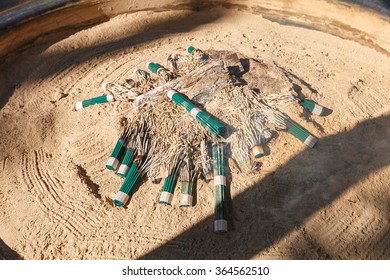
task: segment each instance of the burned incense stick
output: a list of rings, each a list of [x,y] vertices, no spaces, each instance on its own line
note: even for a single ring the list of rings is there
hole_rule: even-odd
[[[186,76],[177,78],[162,85],[149,90],[143,94],[138,96],[133,103],[133,107],[136,109],[146,103],[158,93],[167,91],[170,89],[174,89],[179,90],[183,85],[187,83],[189,76]],[[210,70],[214,68],[220,68],[222,61],[214,61],[196,69],[190,73],[190,77],[195,81],[201,79],[203,74]]]
[[[304,128],[294,121],[289,118],[288,116],[273,108],[268,107],[264,107],[263,110],[266,114],[268,120],[276,126],[280,130],[285,130],[292,135],[305,144],[311,148],[313,148],[318,141],[318,139],[312,135]]]

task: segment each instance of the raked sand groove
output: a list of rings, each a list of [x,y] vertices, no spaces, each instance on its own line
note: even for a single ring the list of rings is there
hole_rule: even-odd
[[[83,206],[82,201],[79,196],[79,201],[70,198],[66,195],[64,195],[64,190],[61,181],[52,175],[50,171],[50,164],[47,163],[48,156],[41,151],[35,151],[32,156],[23,155],[23,177],[29,192],[32,192],[33,196],[38,199],[43,213],[53,219],[55,224],[54,230],[56,230],[56,226],[62,225],[69,233],[79,237],[99,226],[99,223],[93,218],[88,218],[86,210]]]
[[[101,201],[98,201],[89,195],[86,187],[77,192],[78,196],[68,196],[61,180],[54,176],[51,171],[54,162],[52,157],[41,150],[35,151],[31,155],[23,154],[22,159],[22,176],[24,181],[24,185],[34,198],[35,203],[37,204],[45,217],[50,220],[46,234],[56,238],[58,242],[51,241],[47,246],[54,246],[62,240],[73,240],[78,243],[85,244],[80,247],[92,245],[92,249],[85,249],[92,252],[91,258],[106,258],[104,244],[114,241],[121,241],[117,246],[112,246],[112,250],[117,251],[131,241],[144,242],[157,245],[168,241],[171,236],[163,230],[148,228],[145,232],[140,228],[135,227],[126,221],[126,212],[116,218],[112,219],[111,224],[112,228],[123,228],[127,223],[129,228],[129,233],[115,236],[115,231],[105,230],[103,227],[103,216],[107,211],[106,207],[99,209],[97,213],[90,214],[91,208],[87,206],[97,203],[101,205]],[[123,253],[119,258],[126,258],[127,249]],[[40,230],[36,236],[40,236],[44,230]],[[102,255],[92,255],[100,251]],[[175,243],[175,246],[180,246],[180,244]],[[68,249],[65,245],[64,249]]]
[[[390,144],[383,124],[376,119],[390,114],[390,61],[387,55],[366,46],[325,33],[296,26],[280,25],[248,10],[217,7],[207,10],[193,11],[184,7],[180,10],[153,12],[147,10],[118,16],[100,24],[76,31],[49,36],[0,65],[5,82],[0,84],[1,93],[0,112],[0,239],[25,259],[113,259],[162,258],[254,258],[258,259],[315,258],[390,258],[389,191],[390,173],[388,161]],[[131,117],[132,104],[127,102],[98,105],[76,112],[72,111],[75,102],[103,94],[98,87],[101,82],[124,82],[136,67],[144,68],[146,61],[152,60],[165,65],[168,54],[183,53],[190,43],[202,49],[228,50],[241,53],[248,58],[270,61],[285,72],[293,86],[305,96],[333,110],[330,116],[322,118],[294,109],[288,114],[320,139],[317,148],[307,151],[303,144],[287,133],[281,133],[269,146],[269,154],[263,160],[262,173],[238,176],[235,165],[229,162],[230,193],[232,197],[231,230],[225,235],[212,235],[213,185],[198,182],[195,207],[186,209],[179,208],[180,194],[178,190],[174,194],[172,207],[164,207],[158,204],[162,186],[146,182],[134,193],[127,208],[115,208],[105,203],[105,197],[118,190],[123,179],[103,167],[118,137],[125,117]],[[360,124],[366,127],[353,132]],[[227,244],[223,249],[218,244]]]

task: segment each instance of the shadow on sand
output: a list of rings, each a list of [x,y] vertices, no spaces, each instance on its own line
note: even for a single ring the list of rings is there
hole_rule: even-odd
[[[55,52],[48,54],[41,54],[52,45],[84,29],[90,28],[93,24],[46,36],[43,42],[31,47],[30,52],[21,56],[14,54],[3,63],[0,67],[0,71],[9,72],[10,68],[16,70],[14,75],[5,76],[0,86],[0,109],[5,105],[17,87],[24,82],[26,78],[31,79],[31,72],[41,73],[33,78],[39,80],[44,79],[58,73],[60,73],[73,66],[81,64],[95,57],[112,54],[130,47],[147,42],[152,42],[169,34],[189,32],[201,25],[210,23],[218,19],[223,16],[222,12],[208,13],[200,13],[206,8],[194,0],[184,5],[172,6],[166,8],[184,11],[181,15],[174,18],[167,18],[151,21],[145,21],[136,34],[131,34],[118,40],[108,41],[82,48],[76,48],[71,51],[67,50]],[[154,12],[162,12],[166,10],[160,8]],[[31,61],[30,57],[39,57]],[[56,63],[51,62],[56,61]]]
[[[354,184],[365,177],[383,167],[390,165],[390,114],[360,123],[352,130],[323,138],[315,149],[307,149],[290,160],[274,173],[266,176],[254,183],[249,189],[238,195],[232,201],[235,210],[230,219],[229,225],[235,224],[227,234],[213,234],[213,216],[209,217],[165,244],[145,255],[140,259],[248,259],[276,243],[292,230],[298,229],[307,218],[329,204]],[[390,259],[390,238],[386,238],[383,245],[383,258]],[[336,258],[324,248],[320,248],[316,253],[316,258]],[[389,236],[390,229],[387,225],[381,233],[377,233],[383,236]],[[368,252],[363,258],[376,258]],[[380,236],[367,236],[367,238],[380,238]],[[296,255],[298,259],[305,256]],[[389,209],[381,209],[386,213]],[[364,244],[355,244],[356,247]],[[246,209],[245,212],[239,209]],[[234,182],[231,187],[234,188]]]
[[[6,244],[4,242],[1,238],[0,241],[0,260],[22,260],[22,258],[18,253],[14,251]]]

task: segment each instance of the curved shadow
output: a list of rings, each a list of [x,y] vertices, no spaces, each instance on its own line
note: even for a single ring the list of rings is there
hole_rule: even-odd
[[[77,2],[77,0],[19,0],[5,0],[0,3],[0,15],[1,19],[0,24],[0,30],[5,29],[21,22],[25,21],[29,19],[43,14],[73,2]]]
[[[165,244],[143,256],[141,259],[248,259],[275,244],[288,233],[292,230],[298,228],[310,216],[333,201],[350,187],[371,173],[390,164],[390,114],[360,123],[352,130],[323,138],[315,149],[307,149],[290,160],[271,174],[259,180],[247,190],[233,198],[235,212],[231,218],[230,225],[234,220],[235,228],[224,235],[213,234],[213,216],[209,217]],[[325,248],[320,248],[318,254],[322,258],[334,258]],[[384,258],[390,258],[390,238],[387,238],[384,254]],[[388,225],[384,230],[388,237],[390,232]],[[297,254],[296,258],[306,257]]]
[[[21,260],[23,259],[18,253],[13,250],[1,239],[0,240],[0,260]]]
[[[248,259],[272,245],[294,228],[302,224],[306,218],[331,202],[352,185],[369,174],[390,163],[390,134],[389,129],[390,117],[386,116],[363,122],[350,131],[331,136],[321,139],[317,148],[313,150],[308,149],[301,153],[279,168],[275,174],[269,175],[256,182],[251,188],[235,197],[233,201],[235,211],[231,218],[235,225],[234,229],[225,235],[215,235],[212,231],[213,216],[209,217],[169,242],[142,257],[144,259],[216,259],[221,258]],[[42,57],[41,61],[49,61],[56,56],[61,56],[64,63],[55,66],[45,73],[43,78],[64,70],[100,54],[117,51],[139,43],[150,41],[150,33],[156,38],[160,38],[169,33],[187,32],[201,24],[205,24],[218,19],[221,15],[212,15],[208,18],[196,18],[197,8],[194,0],[194,9],[190,11],[187,17],[178,19],[174,22],[170,19],[149,24],[137,34],[115,41],[92,46],[82,49],[77,49],[72,52],[56,53]],[[35,67],[25,67],[18,80],[10,79],[1,85],[0,110],[13,93],[15,86]],[[9,249],[0,239],[0,256]],[[166,28],[174,24],[178,26],[173,30]],[[238,209],[249,209],[246,213],[242,212]],[[366,166],[363,162],[368,160],[370,164]],[[188,18],[191,18],[191,25],[188,25]],[[366,139],[360,136],[366,134]],[[376,139],[374,143],[369,138]],[[386,257],[390,257],[388,251]]]
[[[201,13],[205,8],[195,0],[191,0],[185,5],[170,6],[163,9],[157,9],[155,12],[167,11],[165,9],[182,10],[184,14],[179,17],[162,19],[146,22],[136,33],[117,40],[104,42],[81,48],[76,48],[69,52],[67,50],[55,52],[48,54],[42,54],[49,46],[81,30],[91,27],[91,24],[58,34],[51,35],[39,46],[35,48],[24,58],[21,57],[12,59],[3,64],[0,63],[0,70],[5,72],[9,69],[19,69],[15,75],[11,77],[6,76],[0,85],[0,109],[5,105],[17,87],[30,77],[32,69],[40,74],[34,77],[34,79],[44,79],[61,72],[75,65],[81,64],[95,57],[117,52],[135,45],[153,41],[164,37],[169,34],[188,32],[204,24],[210,23],[218,19],[224,15],[220,12],[210,13]],[[38,57],[33,65],[26,64],[30,56]],[[51,62],[56,61],[56,63]]]

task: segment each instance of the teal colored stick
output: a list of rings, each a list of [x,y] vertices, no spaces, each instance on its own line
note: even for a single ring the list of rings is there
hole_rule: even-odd
[[[181,185],[181,190],[182,198],[181,202],[180,207],[191,207],[193,203],[193,189],[194,183],[192,182],[183,182],[182,180]]]
[[[140,176],[137,169],[137,163],[133,162],[127,175],[120,189],[116,195],[113,201],[115,205],[123,207],[127,202],[130,196],[130,195],[136,186],[139,181],[140,177]]]
[[[304,128],[297,123],[291,120],[290,121],[288,125],[288,129],[287,132],[289,133],[305,144],[311,148],[313,148],[316,144],[318,141],[318,139],[312,135]]]
[[[165,178],[162,191],[160,198],[160,204],[172,205],[171,204],[171,203],[173,196],[174,190],[177,184],[178,177],[174,176],[170,177]]]
[[[119,139],[116,144],[112,153],[106,164],[106,168],[110,170],[115,171],[118,169],[121,159],[125,153],[126,149],[126,146],[124,142],[123,144],[123,140]]]
[[[114,171],[118,169],[120,162],[123,158],[125,156],[127,143],[128,143],[129,139],[128,140],[129,134],[129,130],[130,129],[126,128],[122,131],[121,135],[116,144],[113,151],[112,151],[111,155],[107,161],[106,166],[107,169],[112,170]]]
[[[126,153],[120,166],[118,170],[117,174],[122,177],[126,177],[128,173],[132,163],[134,159],[134,153],[131,149],[127,148]]]
[[[192,52],[196,49],[192,46],[188,46],[187,49],[188,53],[191,54],[192,54]]]
[[[314,114],[319,116],[323,116],[326,115],[326,109],[322,106],[321,106],[310,100],[307,100],[305,99],[301,101],[300,100],[299,104],[308,111]]]
[[[157,63],[153,62],[148,62],[147,65],[147,67],[152,73],[157,74],[159,73],[157,72],[161,69],[163,69],[165,68],[161,65]]]
[[[222,136],[226,129],[223,125],[216,120],[209,114],[203,111],[181,94],[173,90],[168,90],[167,95],[172,101],[186,110],[193,117],[197,120],[206,128],[216,137]]]
[[[85,108],[89,106],[97,104],[101,104],[110,102],[114,101],[114,96],[110,94],[106,94],[108,95],[104,95],[92,98],[87,100],[76,102],[75,105],[74,109],[77,111],[81,109]]]
[[[226,192],[226,180],[224,167],[223,148],[224,148],[222,143],[216,142],[218,143],[213,144],[212,150],[213,158],[214,180],[214,200],[215,204],[214,211],[214,232],[227,232],[227,210],[225,194]]]
[[[197,53],[201,55],[201,59],[203,60],[207,60],[209,58],[207,54],[206,54],[202,51],[199,49],[197,49],[192,46],[188,46],[187,48],[187,52],[190,54],[195,54]]]

